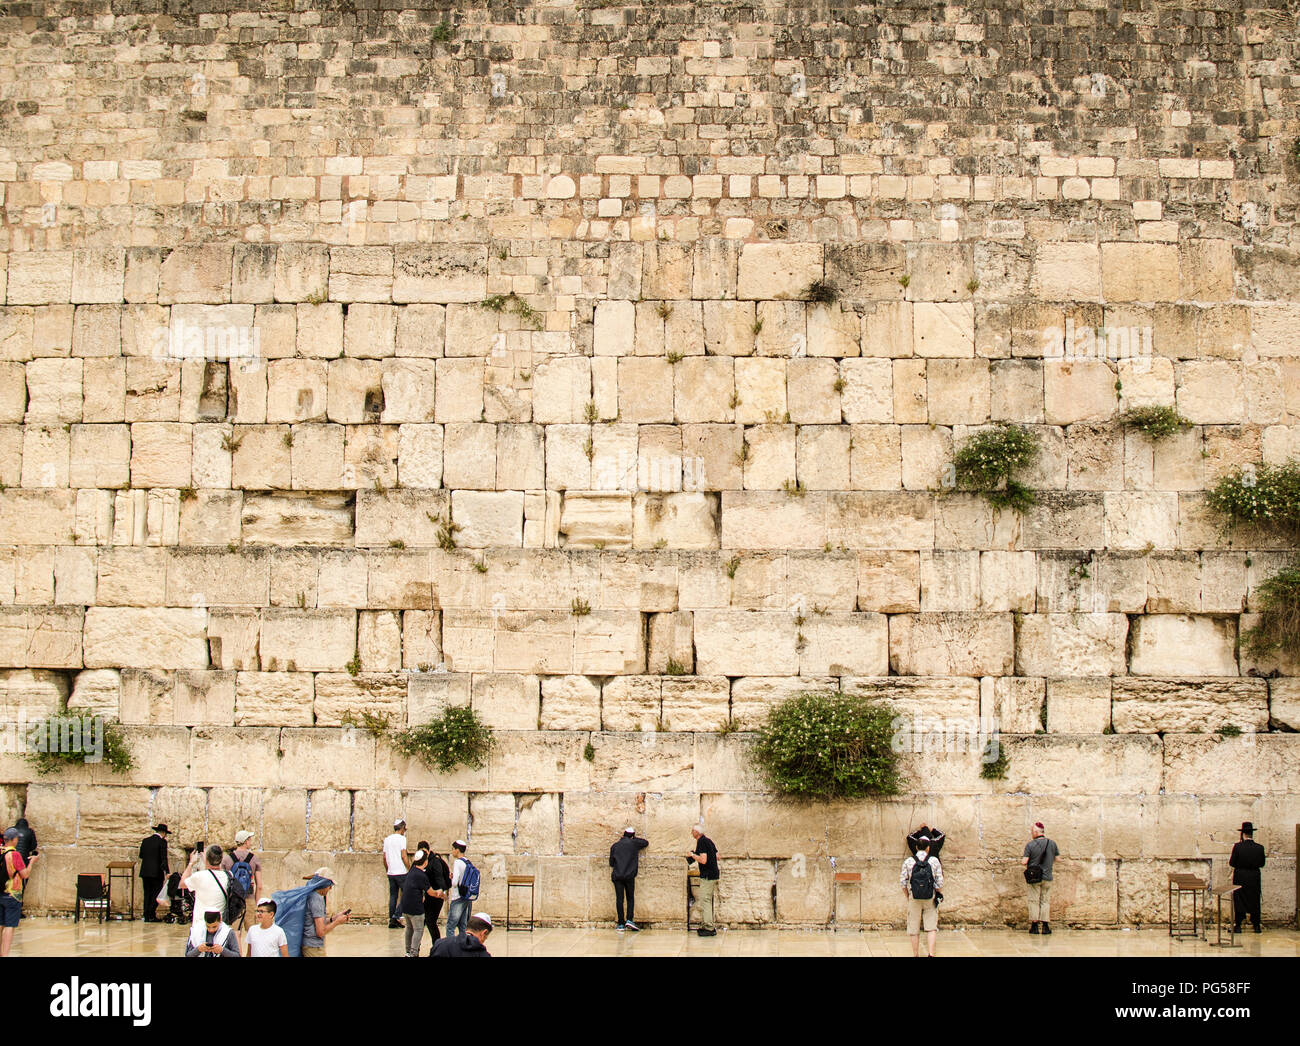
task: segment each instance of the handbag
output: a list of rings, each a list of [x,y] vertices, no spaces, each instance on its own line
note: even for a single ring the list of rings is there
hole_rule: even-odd
[[[1026,866],[1023,873],[1026,883],[1030,885],[1040,883],[1043,879],[1043,866],[1041,860],[1037,863]],[[1048,849],[1044,847],[1044,856]]]

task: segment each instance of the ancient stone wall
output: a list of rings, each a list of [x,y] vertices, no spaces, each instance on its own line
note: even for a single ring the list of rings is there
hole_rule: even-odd
[[[97,765],[42,779],[12,753],[0,759],[4,816],[27,812],[48,855],[28,894],[33,908],[70,909],[74,874],[132,854],[148,823],[167,820],[176,842],[255,830],[272,888],[329,862],[356,913],[380,915],[387,898],[375,851],[397,813],[440,848],[465,833],[484,870],[484,906],[502,909],[506,873],[535,873],[543,921],[611,919],[606,849],[627,822],[649,834],[639,911],[648,921],[681,919],[687,828],[703,814],[723,858],[722,921],[821,925],[831,917],[831,868],[865,871],[865,918],[897,922],[902,834],[923,819],[947,829],[948,917],[981,922],[1023,917],[1018,857],[1032,821],[1044,820],[1064,851],[1053,896],[1057,920],[1106,925],[1159,919],[1171,869],[1224,878],[1237,824],[1253,819],[1269,849],[1264,915],[1290,917],[1300,799],[1300,688],[1296,663],[1255,663],[1238,646],[1259,584],[1287,558],[1284,543],[1222,531],[1204,492],[1235,466],[1300,454],[1297,16],[1293,5],[1208,2],[767,3],[67,2],[6,5],[0,19],[0,707],[8,721],[69,703],[121,717],[141,764],[124,777]],[[998,718],[1011,763],[1005,780],[982,779],[978,751],[905,753],[906,792],[893,800],[807,808],[779,805],[758,786],[744,753],[768,706],[801,688],[835,686],[876,695],[924,723]],[[495,727],[500,743],[486,770],[437,776],[342,722],[350,711],[388,712],[399,726],[467,701]],[[1000,419],[1033,426],[1046,448],[1030,481],[1040,499],[1022,518],[943,485],[955,444]],[[1159,445],[1117,421],[1122,410],[1173,405],[1194,425]]]

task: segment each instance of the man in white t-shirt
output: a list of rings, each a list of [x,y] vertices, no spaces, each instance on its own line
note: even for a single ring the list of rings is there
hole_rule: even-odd
[[[229,873],[221,869],[223,851],[220,846],[211,845],[204,854],[204,868],[199,868],[200,851],[194,851],[180,881],[180,886],[194,893],[194,915],[191,928],[198,929],[204,925],[204,913],[209,910],[221,912],[224,920],[229,892]]]
[[[247,931],[247,957],[288,957],[287,938],[284,929],[274,923],[277,906],[273,900],[263,897],[258,900],[256,909],[257,923]]]
[[[399,818],[394,821],[392,833],[383,840],[383,856],[385,871],[389,881],[390,900],[389,905],[390,919],[389,928],[403,929],[404,925],[400,917],[399,906],[403,884],[411,863],[405,833],[406,825],[404,819]]]

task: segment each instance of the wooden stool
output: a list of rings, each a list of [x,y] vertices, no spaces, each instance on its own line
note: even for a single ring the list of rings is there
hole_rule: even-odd
[[[1169,935],[1176,939],[1194,938],[1198,936],[1198,923],[1196,911],[1198,898],[1207,887],[1207,883],[1193,875],[1185,873],[1168,873]],[[1192,903],[1192,917],[1190,927],[1183,923],[1181,915],[1181,900],[1184,895],[1190,895]]]
[[[836,872],[833,877],[833,909],[832,920],[835,928],[839,928],[838,907],[838,891],[841,885],[850,886],[855,886],[857,891],[859,915],[858,921],[860,932],[863,927],[863,885],[861,872]]]
[[[507,877],[507,910],[505,927],[507,931],[511,929],[510,913],[511,909],[511,891],[515,888],[523,888],[528,890],[530,895],[530,914],[528,928],[530,932],[534,929],[535,895],[535,877],[531,875],[514,875]]]
[[[1235,913],[1233,907],[1235,902],[1234,895],[1241,886],[1232,884],[1215,888],[1211,891],[1216,900],[1216,940],[1208,943],[1214,946],[1223,947],[1241,947],[1239,943],[1235,942]],[[1228,935],[1228,942],[1223,942],[1223,906],[1226,899],[1229,906]]]
[[[136,861],[112,861],[107,864],[108,873],[107,880],[107,891],[108,917],[112,918],[112,904],[113,880],[124,878],[129,881],[130,889],[130,902],[125,919],[134,922],[135,878]]]

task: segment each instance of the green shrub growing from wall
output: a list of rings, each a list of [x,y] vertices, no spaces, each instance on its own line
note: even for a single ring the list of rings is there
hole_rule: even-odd
[[[1300,540],[1300,462],[1292,460],[1282,465],[1247,464],[1221,479],[1208,496],[1208,506],[1226,517],[1230,525],[1253,525]]]
[[[46,719],[27,724],[22,742],[24,746],[23,759],[42,777],[76,765],[105,765],[115,773],[126,773],[136,765],[133,754],[123,729],[117,719],[106,719],[88,708],[75,707],[62,710]]]
[[[836,691],[800,693],[771,709],[750,756],[767,785],[787,797],[808,801],[822,801],[897,794],[898,789],[897,756],[892,746],[894,711],[861,697]]]
[[[496,743],[492,731],[480,718],[475,711],[467,706],[449,706],[442,713],[423,725],[415,726],[392,735],[390,743],[400,754],[417,759],[426,766],[441,773],[449,773],[461,765],[479,769],[486,765],[488,755]]]
[[[1243,645],[1248,653],[1257,658],[1300,650],[1300,564],[1294,563],[1261,583],[1254,595],[1255,608],[1259,615],[1259,622],[1243,634]]]
[[[1014,478],[1016,474],[1032,466],[1039,452],[1040,444],[1038,436],[1024,427],[1001,422],[995,426],[975,433],[956,452],[953,463],[953,476],[956,487],[980,493],[996,510],[1007,509],[1022,513],[1035,502],[1035,494],[1031,489]]]
[[[1173,407],[1163,406],[1137,407],[1126,411],[1119,418],[1124,426],[1137,429],[1154,442],[1159,442],[1172,436],[1184,429],[1192,427],[1192,423],[1178,413]]]

